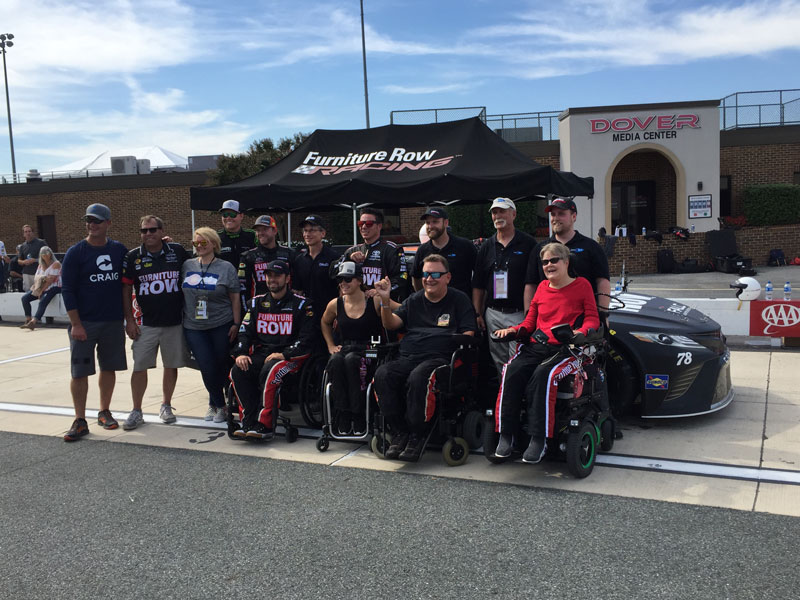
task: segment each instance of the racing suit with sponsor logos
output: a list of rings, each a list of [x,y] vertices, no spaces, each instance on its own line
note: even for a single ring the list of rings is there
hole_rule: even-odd
[[[268,293],[266,281],[266,267],[271,261],[281,260],[287,263],[292,270],[297,255],[295,251],[284,246],[277,245],[272,248],[267,248],[258,244],[258,246],[242,254],[238,267],[238,276],[240,281],[242,297],[247,301],[246,306],[249,306],[249,300],[254,297]]]
[[[408,271],[403,250],[393,242],[380,238],[370,245],[363,243],[349,248],[338,261],[332,264],[330,271],[331,276],[335,277],[340,263],[351,260],[351,255],[356,252],[362,252],[366,257],[362,264],[364,285],[369,289],[374,287],[375,282],[389,276],[391,283],[391,299],[397,302],[401,302],[408,296],[409,290]]]
[[[239,402],[242,429],[251,430],[258,423],[273,430],[277,417],[276,396],[285,375],[298,371],[309,356],[313,344],[314,330],[314,313],[310,301],[288,290],[282,298],[276,299],[269,293],[252,298],[248,303],[248,311],[241,326],[237,343],[233,351],[234,357],[249,355],[253,363],[245,371],[235,364],[230,375]],[[282,353],[281,359],[267,359],[272,353]]]
[[[132,286],[135,296],[133,300],[134,315],[139,325],[166,327],[181,325],[183,316],[183,296],[180,284],[180,276],[181,266],[190,256],[181,245],[174,243],[165,243],[160,251],[153,255],[142,246],[129,251],[123,261],[122,284]]]

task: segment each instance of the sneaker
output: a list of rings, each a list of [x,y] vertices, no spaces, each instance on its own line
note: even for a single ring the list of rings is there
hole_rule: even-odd
[[[216,409],[216,413],[213,418],[213,422],[218,423],[222,423],[227,421],[227,407],[221,407]]]
[[[409,438],[406,448],[398,456],[399,460],[410,462],[417,462],[420,458],[424,450],[426,443],[425,436],[412,433]]]
[[[367,429],[366,419],[364,415],[362,414],[353,416],[352,429],[354,435],[363,435],[366,433]]]
[[[119,426],[118,422],[114,418],[109,410],[103,410],[98,413],[97,419],[99,423],[104,429],[111,430],[117,429]]]
[[[73,422],[70,429],[63,436],[64,441],[69,442],[75,441],[88,434],[89,430],[88,425],[86,420],[81,418],[76,418]]]
[[[524,463],[536,464],[540,462],[546,453],[546,440],[539,438],[532,438],[528,447],[524,453],[522,459]]]
[[[205,421],[212,421],[216,415],[217,413],[217,408],[213,406],[209,406],[205,415],[204,418]]]
[[[161,404],[159,415],[162,422],[166,424],[170,424],[176,422],[177,419],[173,413],[171,405]]]
[[[497,447],[495,451],[495,456],[499,457],[504,458],[510,457],[513,449],[513,438],[511,434],[500,434],[498,443]]]
[[[384,455],[386,459],[394,460],[398,458],[401,453],[405,450],[409,440],[409,432],[397,432],[393,437],[390,445],[386,450]]]
[[[351,427],[352,420],[351,419],[351,412],[343,410],[338,413],[336,420],[336,428],[338,435],[346,436],[350,434],[352,430]]]
[[[125,431],[136,429],[139,425],[143,425],[145,423],[141,409],[133,409],[129,414],[128,418],[124,421],[122,426]]]
[[[245,435],[247,439],[256,439],[266,441],[270,440],[274,437],[274,433],[272,429],[266,427],[262,424],[258,423],[255,428],[247,431]]]
[[[247,432],[244,428],[241,428],[236,430],[232,434],[235,439],[245,440],[247,436]]]

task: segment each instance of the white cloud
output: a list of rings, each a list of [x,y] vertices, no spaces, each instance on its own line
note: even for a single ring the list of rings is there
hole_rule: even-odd
[[[391,94],[432,94],[450,92],[458,92],[470,89],[470,86],[465,83],[458,83],[454,84],[448,84],[436,86],[416,86],[386,85],[380,87],[381,91]]]

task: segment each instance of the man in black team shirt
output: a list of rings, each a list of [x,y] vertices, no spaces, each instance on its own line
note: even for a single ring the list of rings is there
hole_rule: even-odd
[[[123,261],[123,306],[126,322],[126,333],[133,341],[132,349],[134,362],[131,384],[133,408],[123,426],[124,430],[131,430],[143,424],[142,404],[148,381],[147,369],[156,368],[156,357],[159,347],[163,365],[162,390],[162,403],[158,414],[164,423],[173,423],[177,420],[172,411],[171,400],[177,382],[178,368],[185,366],[186,351],[182,324],[183,298],[179,282],[181,266],[190,256],[180,244],[163,242],[163,221],[155,215],[147,215],[140,220],[141,246],[127,253]],[[134,303],[138,309],[138,319],[134,309]]]
[[[277,245],[277,223],[274,218],[268,215],[261,215],[255,220],[254,227],[258,240],[258,246],[242,254],[238,271],[241,287],[241,294],[248,301],[255,296],[267,293],[266,266],[277,259],[286,263],[292,272],[297,253],[289,247]]]
[[[399,358],[385,363],[378,368],[374,378],[376,396],[381,410],[395,435],[385,454],[386,458],[415,461],[419,459],[425,444],[425,429],[435,412],[436,368],[449,363],[454,348],[453,333],[475,334],[477,327],[474,311],[469,299],[463,292],[448,287],[451,277],[447,260],[440,255],[433,254],[424,259],[422,275],[424,290],[413,293],[401,305],[390,300],[391,282],[387,277],[376,283],[375,288],[381,299],[381,318],[385,328],[395,330],[405,326],[406,333],[401,341]]]
[[[452,278],[449,286],[459,290],[471,297],[472,291],[472,275],[477,253],[477,248],[470,240],[453,235],[448,231],[449,221],[447,213],[442,207],[429,207],[422,216],[420,220],[424,220],[429,241],[420,245],[415,255],[411,271],[413,280],[413,286],[415,291],[422,289],[422,269],[423,261],[428,255],[437,254],[444,256],[448,261]]]
[[[240,209],[239,202],[231,199],[224,202],[220,211],[223,228],[217,231],[221,241],[220,258],[232,264],[235,268],[239,267],[241,254],[257,245],[256,232],[252,229],[242,228],[241,224],[244,216]]]
[[[367,297],[372,298],[375,294],[374,287],[376,283],[385,277],[389,278],[391,285],[391,296],[393,300],[400,302],[408,296],[408,275],[403,251],[396,244],[381,237],[384,219],[382,211],[372,208],[363,208],[361,212],[357,224],[365,243],[350,247],[332,266],[329,272],[331,277],[335,277],[338,271],[339,264],[346,261],[351,261],[361,265],[364,278],[363,283],[367,288]]]

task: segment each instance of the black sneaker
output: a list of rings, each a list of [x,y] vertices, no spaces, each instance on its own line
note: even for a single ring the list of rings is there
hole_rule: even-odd
[[[409,440],[409,432],[399,432],[393,435],[391,443],[384,454],[386,459],[394,460],[398,458],[405,449]]]
[[[525,451],[522,458],[523,462],[531,464],[536,464],[540,462],[546,453],[546,440],[539,438],[531,438],[528,448]]]
[[[365,415],[360,414],[358,415],[354,415],[352,425],[352,430],[354,435],[364,435],[367,430],[367,425]]]
[[[112,415],[110,410],[103,410],[98,412],[97,420],[99,425],[101,425],[104,429],[111,430],[117,429],[119,425],[115,418]]]
[[[64,441],[69,442],[76,441],[89,433],[88,425],[86,420],[81,418],[76,418],[73,422],[71,428],[63,436]]]
[[[338,414],[336,420],[336,429],[339,435],[345,436],[350,434],[352,430],[352,424],[351,426],[352,417],[351,412],[342,410]]]
[[[513,436],[510,434],[504,434],[500,433],[499,440],[495,453],[496,457],[506,458],[511,456],[513,449]]]
[[[406,448],[399,455],[399,460],[410,462],[417,462],[420,458],[424,450],[426,443],[425,436],[411,433]]]
[[[246,438],[259,440],[266,441],[270,440],[274,437],[274,433],[272,429],[266,427],[262,424],[258,423],[255,428],[251,429],[246,432]]]

